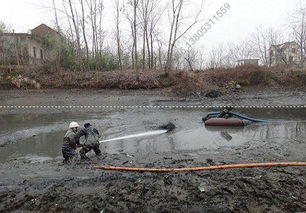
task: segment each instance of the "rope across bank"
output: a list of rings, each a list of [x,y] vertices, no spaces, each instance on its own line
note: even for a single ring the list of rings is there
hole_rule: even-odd
[[[291,167],[306,166],[306,162],[274,162],[270,163],[257,163],[237,164],[219,165],[203,167],[183,168],[142,168],[124,167],[108,166],[104,166],[94,165],[90,167],[93,169],[109,170],[122,171],[143,172],[152,172],[156,173],[167,172],[184,172],[199,171],[216,170],[235,169],[250,168],[271,167]]]

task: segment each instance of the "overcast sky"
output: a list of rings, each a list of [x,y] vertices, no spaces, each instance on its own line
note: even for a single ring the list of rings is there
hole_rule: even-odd
[[[216,46],[220,43],[236,42],[244,39],[251,33],[255,31],[257,26],[268,27],[273,27],[285,30],[288,25],[289,19],[289,14],[293,12],[298,6],[302,4],[303,0],[206,0],[207,4],[206,5],[205,16],[208,20],[224,3],[229,3],[231,8],[224,17],[220,19],[204,37],[197,43],[197,47],[209,47]],[[53,4],[51,0],[0,0],[0,20],[11,26],[16,32],[26,32],[31,29],[42,23],[52,26],[53,15],[47,7],[49,7]],[[106,17],[108,23],[110,22],[112,15],[112,7],[108,5],[111,0],[105,0],[107,9],[108,6]],[[199,27],[201,24],[192,29],[188,35],[192,35]],[[190,11],[190,13],[194,13],[194,11]],[[191,2],[197,0],[190,0]]]

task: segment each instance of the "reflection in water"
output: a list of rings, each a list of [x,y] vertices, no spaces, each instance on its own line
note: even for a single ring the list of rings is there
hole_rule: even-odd
[[[174,124],[178,127],[174,132],[167,134],[155,135],[150,137],[132,138],[127,138],[123,141],[111,141],[101,144],[101,151],[107,153],[140,153],[145,154],[149,153],[186,150],[196,150],[203,149],[216,150],[226,147],[234,147],[251,144],[255,146],[264,144],[274,139],[278,143],[290,143],[291,140],[300,141],[304,140],[306,132],[306,122],[299,121],[289,122],[280,122],[261,124],[254,124],[243,127],[228,128],[214,127],[204,127],[201,121],[201,116],[204,116],[206,112],[198,111],[185,111],[181,110],[153,111],[138,112],[133,111],[110,113],[63,113],[48,115],[32,115],[10,115],[0,116],[0,144],[5,139],[9,138],[16,143],[0,147],[0,162],[16,159],[25,159],[24,156],[35,156],[41,159],[47,157],[55,158],[61,156],[61,148],[64,134],[66,130],[67,121],[76,120],[82,123],[86,121],[93,123],[101,132],[104,139],[118,137],[118,136],[151,130],[153,126],[157,126],[170,120],[175,118]],[[299,120],[303,119],[304,113],[296,111],[296,113],[291,119]],[[267,113],[265,110],[261,116],[253,116],[261,113],[256,111],[248,114],[250,116],[264,118]],[[277,111],[272,113],[268,113],[270,117]],[[275,115],[273,118],[279,119]],[[146,122],[150,124],[145,126]],[[154,118],[158,116],[158,120]]]
[[[288,139],[301,138],[304,134],[305,136],[306,128],[306,123],[304,122],[285,122],[281,123],[270,123],[258,125],[251,125],[246,127],[243,131],[243,135],[247,136],[251,136],[254,138],[270,139],[275,138],[284,138]]]
[[[63,139],[64,131],[59,132],[51,133],[46,133],[40,134],[37,136],[29,138],[21,142],[8,145],[0,148],[0,161],[3,162],[12,159],[23,157],[29,155],[45,157],[58,157],[61,153],[61,148]]]
[[[139,152],[144,153],[161,152],[179,150],[217,149],[221,147],[233,147],[251,143],[254,145],[260,145],[271,139],[279,139],[280,143],[284,143],[290,140],[302,140],[306,133],[306,123],[298,122],[291,122],[289,123],[283,123],[252,125],[247,126],[243,128],[226,128],[226,129],[218,127],[212,128],[206,128],[203,126],[189,130],[182,130],[169,134],[156,135],[151,137],[137,138],[127,138],[123,141],[111,141],[101,144],[102,151],[108,153],[135,153]],[[31,155],[43,157],[57,157],[61,155],[62,138],[65,132],[63,130],[58,132],[39,134],[38,136],[29,138],[22,142],[13,144],[0,148],[0,161],[3,162],[12,159],[23,157],[27,155]],[[106,135],[105,137],[111,137]]]
[[[232,136],[226,131],[222,131],[221,134],[221,136],[227,140],[227,141],[231,141],[232,140]]]

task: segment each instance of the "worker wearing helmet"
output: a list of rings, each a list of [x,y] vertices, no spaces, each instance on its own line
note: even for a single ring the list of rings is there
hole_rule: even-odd
[[[90,123],[86,123],[85,125],[84,123],[84,127],[81,131],[85,132],[82,134],[85,135],[85,142],[80,152],[81,159],[85,160],[89,158],[85,155],[90,151],[93,150],[97,156],[101,155],[101,151],[99,147],[100,143],[99,142],[99,138],[101,137],[97,129],[93,128],[91,124]]]
[[[77,156],[77,155],[76,151],[77,147],[81,146],[79,142],[79,137],[76,136],[79,126],[80,125],[76,122],[71,122],[69,125],[69,129],[66,133],[63,140],[62,153],[64,158],[64,162],[70,162],[76,158]]]

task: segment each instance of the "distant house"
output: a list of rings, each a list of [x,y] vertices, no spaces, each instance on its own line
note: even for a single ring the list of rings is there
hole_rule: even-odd
[[[61,36],[58,32],[48,26],[44,24],[42,24],[38,26],[31,30],[31,34],[34,35],[41,36],[39,37],[45,38],[50,37],[51,35],[51,37],[55,36],[56,37]]]
[[[56,41],[61,39],[61,35],[57,32],[43,23],[37,27],[31,30],[31,33],[0,33],[0,65],[14,64],[31,65],[40,65],[46,62],[56,60],[57,55],[58,51],[56,45],[52,45],[52,40]]]
[[[238,60],[237,62],[237,66],[248,65],[253,65],[258,66],[259,64],[259,59],[241,59],[243,60]]]
[[[287,42],[282,44],[276,45],[272,45],[269,50],[269,59],[270,66],[273,66],[283,64],[299,64],[301,60],[301,57],[299,53],[299,47],[298,43],[294,42]]]

